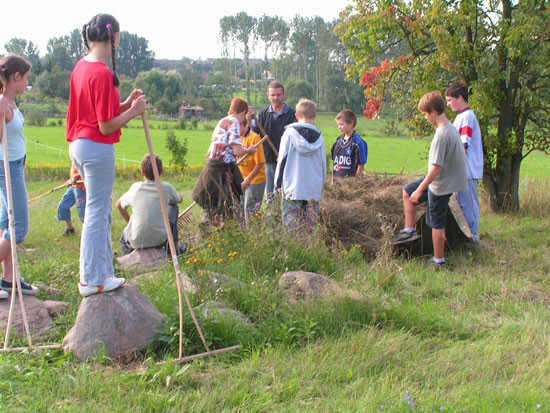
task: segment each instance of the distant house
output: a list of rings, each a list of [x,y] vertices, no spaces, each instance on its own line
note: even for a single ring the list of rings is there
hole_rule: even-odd
[[[179,108],[179,117],[184,119],[188,121],[193,117],[197,118],[201,122],[202,118],[203,107],[197,105],[193,106],[187,106],[182,104]]]

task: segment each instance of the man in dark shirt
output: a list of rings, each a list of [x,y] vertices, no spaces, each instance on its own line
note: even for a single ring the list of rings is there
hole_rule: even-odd
[[[286,95],[284,91],[284,86],[279,81],[272,81],[268,86],[268,90],[267,94],[271,105],[259,112],[257,117],[259,122],[269,137],[278,152],[281,138],[285,130],[285,126],[297,122],[295,112],[284,101]],[[274,176],[277,163],[277,157],[270,146],[265,141],[263,145],[265,156],[265,163],[266,185],[265,192],[268,197],[273,192],[274,184]],[[255,131],[260,134],[260,131],[256,124]]]

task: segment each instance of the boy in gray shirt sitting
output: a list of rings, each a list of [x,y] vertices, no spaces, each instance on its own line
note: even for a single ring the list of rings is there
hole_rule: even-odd
[[[167,247],[167,236],[162,214],[160,201],[154,179],[153,168],[150,155],[146,153],[141,162],[141,173],[145,181],[134,183],[130,188],[115,204],[118,210],[128,224],[124,229],[120,241],[123,255],[129,254],[135,249],[141,249],[155,247]],[[172,185],[166,182],[161,182],[164,199],[167,205],[168,214],[174,240],[177,244],[177,226],[178,208],[177,204],[182,202],[182,197],[177,192]],[[155,154],[155,159],[160,176],[163,171],[162,160]],[[128,207],[132,207],[132,216],[127,211]]]
[[[436,128],[435,134],[430,147],[428,171],[427,175],[406,185],[403,189],[403,201],[405,216],[405,227],[396,238],[395,243],[413,241],[421,236],[414,230],[416,209],[418,204],[427,201],[426,214],[426,224],[432,228],[432,237],[434,252],[432,261],[436,269],[446,269],[444,256],[445,234],[445,218],[450,197],[453,193],[466,188],[466,166],[464,149],[458,131],[448,120],[445,114],[445,101],[438,91],[425,94],[419,102],[418,109],[423,113],[426,120]]]

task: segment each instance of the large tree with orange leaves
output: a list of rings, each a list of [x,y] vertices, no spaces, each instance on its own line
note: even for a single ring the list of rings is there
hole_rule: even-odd
[[[522,160],[533,150],[540,150],[550,153],[550,13],[548,0],[489,0],[481,2],[476,0],[356,0],[341,13],[342,21],[336,30],[354,63],[348,67],[349,74],[360,77],[369,101],[365,110],[366,118],[376,116],[390,96],[392,102],[408,120],[411,125],[418,127],[421,123],[415,108],[420,96],[434,89],[443,91],[454,81],[464,81],[470,88],[470,105],[477,115],[482,131],[485,160],[483,181],[490,209],[499,212],[519,209],[519,173]],[[380,63],[380,55],[390,57]]]

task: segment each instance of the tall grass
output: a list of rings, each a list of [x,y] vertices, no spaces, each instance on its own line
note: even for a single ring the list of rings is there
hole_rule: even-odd
[[[543,218],[548,217],[550,214],[549,208],[550,204],[550,179],[539,177],[527,177],[522,179],[520,185],[520,210],[523,215],[532,217]]]

